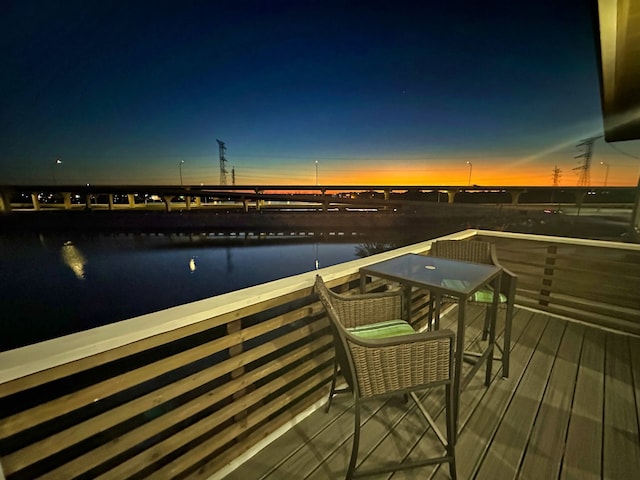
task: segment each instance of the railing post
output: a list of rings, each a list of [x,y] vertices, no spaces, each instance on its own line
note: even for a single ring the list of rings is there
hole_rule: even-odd
[[[542,286],[540,292],[541,296],[549,298],[551,292],[552,280],[551,278],[546,278],[553,276],[555,263],[556,262],[557,246],[555,245],[549,245],[547,249],[547,255],[545,259],[545,266],[543,274],[542,282]],[[540,299],[538,303],[542,306],[549,306],[549,300]]]
[[[231,335],[232,334],[238,332],[242,329],[242,322],[240,319],[227,323],[227,334]],[[244,351],[242,342],[240,343],[229,347],[228,351],[230,358],[240,355]],[[248,414],[249,413],[245,410],[233,416],[235,422],[241,424],[246,421]],[[230,372],[231,379],[235,379],[245,374],[245,370],[244,366],[240,366]],[[236,401],[247,393],[247,388],[242,388],[232,394],[233,400]],[[240,435],[236,439],[239,440],[244,437]]]

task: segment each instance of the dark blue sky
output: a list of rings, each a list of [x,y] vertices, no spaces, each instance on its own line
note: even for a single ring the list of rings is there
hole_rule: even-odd
[[[577,142],[602,130],[595,47],[588,1],[578,0],[430,2],[264,1],[217,1],[43,2],[8,0],[1,9],[0,34],[4,73],[0,77],[0,183],[51,182],[54,172],[60,183],[178,183],[179,161],[186,183],[219,183],[217,138],[226,141],[229,166],[236,169],[236,183],[314,183],[317,160],[320,183],[357,183],[466,184],[471,160],[475,184],[550,184],[553,165],[563,169],[562,185],[576,184]],[[639,161],[597,141],[591,184],[600,184],[599,160],[611,164],[609,183],[636,184]],[[640,157],[640,141],[619,143],[618,148]]]

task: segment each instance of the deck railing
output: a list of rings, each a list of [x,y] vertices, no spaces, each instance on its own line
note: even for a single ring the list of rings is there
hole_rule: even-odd
[[[152,475],[157,478],[205,478],[220,470],[317,407],[325,397],[333,363],[333,347],[324,313],[311,290],[316,272],[311,272],[0,354],[0,463],[5,478],[140,478]],[[446,238],[491,237],[505,266],[519,274],[518,303],[614,328],[637,333],[640,322],[640,305],[633,289],[640,279],[640,246],[468,230]],[[344,291],[357,288],[359,267],[406,253],[428,253],[431,241],[319,270],[329,285]],[[420,324],[427,310],[424,292],[415,292],[412,317]]]
[[[546,236],[513,234],[496,232],[481,232],[479,237],[488,239],[496,244],[501,264],[518,275],[517,304],[592,324],[640,335],[640,294],[638,290],[640,283],[640,245],[602,241],[595,241]]]

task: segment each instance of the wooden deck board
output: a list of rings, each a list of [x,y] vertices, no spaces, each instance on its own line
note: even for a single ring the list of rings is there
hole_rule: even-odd
[[[582,347],[583,327],[577,324],[568,324],[561,341],[531,435],[520,471],[522,477],[531,478],[535,475],[541,478],[557,478],[560,470],[564,452],[564,446],[570,415],[580,355]]]
[[[640,447],[638,431],[638,421],[635,395],[632,380],[629,347],[629,343],[625,337],[614,334],[607,334],[605,369],[604,428],[603,437],[603,478],[613,479],[636,478],[640,469]]]
[[[511,357],[510,378],[494,380],[493,388],[486,389],[486,393],[466,421],[456,447],[456,452],[464,452],[464,455],[458,455],[457,464],[457,470],[459,478],[472,478],[477,471],[489,448],[498,428],[500,421],[513,398],[516,387],[520,381],[532,356],[541,334],[546,325],[546,317],[522,310],[517,312],[518,322],[514,315],[513,342]],[[437,474],[435,478],[448,478],[448,473],[445,469]]]
[[[551,369],[553,365],[553,359],[565,327],[564,323],[558,321],[550,320],[547,325],[520,382],[516,387],[516,393],[505,413],[495,436],[478,472],[478,478],[499,478],[503,479],[516,478],[519,470],[520,463],[524,455]]]
[[[640,469],[640,339],[616,334],[569,322],[528,310],[515,309],[510,378],[503,379],[499,368],[495,369],[493,382],[489,388],[484,387],[482,371],[477,374],[462,394],[460,416],[461,431],[456,448],[458,478],[484,480],[500,478],[559,479],[633,478]],[[320,409],[286,433],[224,478],[230,480],[243,478],[270,479],[290,478],[316,480],[343,478],[351,450],[353,427],[353,411],[349,395],[336,397],[329,415]],[[369,466],[401,458],[411,460],[421,456],[439,454],[433,434],[413,407],[404,413],[406,405],[398,398],[370,404],[362,431],[359,461]],[[449,479],[448,465],[367,477],[376,480]],[[443,391],[437,389],[423,394],[422,401],[435,416],[437,424],[443,426]],[[473,342],[482,324],[482,310],[470,310],[471,319],[467,342]],[[441,327],[453,327],[453,320],[443,319]]]
[[[579,368],[565,449],[565,454],[561,476],[562,480],[595,480],[601,478],[601,455],[585,455],[584,452],[600,452],[602,448],[603,382],[605,347],[605,336],[593,329],[586,329],[584,337]]]

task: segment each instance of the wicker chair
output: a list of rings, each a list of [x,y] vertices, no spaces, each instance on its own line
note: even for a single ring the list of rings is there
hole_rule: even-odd
[[[449,463],[451,478],[456,479],[454,446],[455,432],[453,413],[453,357],[454,333],[448,330],[418,333],[407,323],[398,318],[402,303],[402,296],[398,293],[339,295],[328,289],[320,276],[316,276],[315,291],[327,311],[334,338],[337,364],[348,385],[346,390],[353,394],[355,402],[355,427],[352,451],[346,478],[377,474],[442,463]],[[411,463],[403,463],[366,470],[356,467],[359,444],[361,406],[364,401],[397,394],[412,398],[445,448],[444,455]],[[414,392],[441,385],[445,387],[446,438],[440,431]],[[333,395],[340,392],[335,389],[337,370],[336,365],[329,401],[329,406]]]
[[[432,242],[430,254],[435,257],[501,266],[498,260],[495,245],[488,242],[475,240],[471,241],[447,240]],[[503,273],[501,280],[499,303],[501,308],[506,309],[505,320],[504,338],[503,346],[496,345],[502,351],[503,359],[503,377],[507,378],[509,374],[509,355],[504,353],[510,350],[513,309],[517,280],[517,276],[503,267]],[[486,309],[483,331],[483,341],[487,338],[490,322],[491,307],[493,300],[493,291],[489,289],[482,289],[470,299],[470,303],[475,303],[485,305]]]

